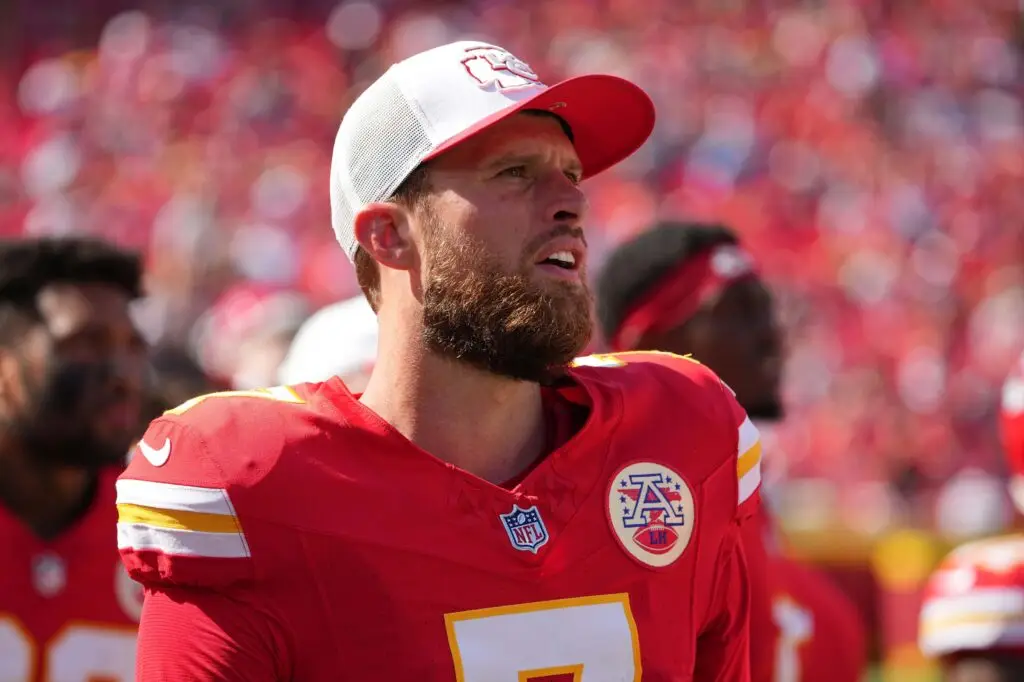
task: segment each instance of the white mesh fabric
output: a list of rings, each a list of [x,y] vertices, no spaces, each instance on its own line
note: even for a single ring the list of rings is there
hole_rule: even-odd
[[[333,227],[338,241],[350,259],[354,258],[358,245],[354,233],[353,221],[356,213],[369,203],[387,199],[434,147],[426,132],[424,123],[396,84],[394,67],[365,91],[350,107],[339,128],[333,152],[330,189]]]

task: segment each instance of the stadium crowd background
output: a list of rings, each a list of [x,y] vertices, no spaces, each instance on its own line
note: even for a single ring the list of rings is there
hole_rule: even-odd
[[[772,499],[799,552],[852,571],[870,565],[897,596],[866,608],[890,635],[887,656],[912,658],[913,587],[946,544],[1014,525],[995,423],[1001,383],[1024,347],[1024,5],[1018,0],[824,0],[817,2],[630,0],[497,0],[455,3],[401,1],[144,3],[65,2],[9,3],[0,8],[5,66],[0,77],[0,235],[99,234],[144,252],[150,296],[138,310],[144,331],[154,345],[187,349],[213,378],[239,388],[272,383],[288,342],[301,321],[321,306],[359,293],[353,275],[329,228],[328,171],[334,134],[346,105],[392,61],[461,36],[489,39],[514,50],[548,81],[597,70],[628,76],[654,96],[660,118],[649,144],[616,170],[587,183],[592,206],[587,235],[596,265],[613,245],[661,217],[722,221],[741,232],[778,297],[787,335],[787,421],[765,434]]]

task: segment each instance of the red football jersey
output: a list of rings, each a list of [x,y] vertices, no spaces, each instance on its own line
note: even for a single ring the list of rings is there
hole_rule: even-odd
[[[139,639],[138,681],[155,680],[436,680],[448,682],[647,680],[738,682],[749,680],[748,583],[738,524],[756,509],[760,479],[758,433],[719,379],[695,362],[666,353],[583,357],[558,393],[588,412],[584,426],[510,489],[489,484],[418,449],[358,401],[339,381],[199,397],[152,423],[118,487],[118,542],[130,573],[147,587]]]
[[[776,663],[776,648],[775,644],[776,628],[773,616],[773,602],[771,568],[764,532],[766,509],[759,507],[752,518],[742,525],[741,539],[749,573],[763,578],[751,584],[750,595],[750,660],[751,678],[753,682],[772,682]]]
[[[762,506],[754,520],[760,523],[757,536],[764,548],[765,570],[768,577],[768,599],[753,603],[751,617],[752,661],[771,659],[771,665],[766,677],[774,682],[804,682],[828,679],[832,682],[856,682],[861,680],[867,665],[867,638],[865,626],[855,604],[824,574],[813,567],[786,556],[770,513]],[[745,548],[750,549],[754,539],[745,532]],[[766,613],[757,613],[758,608],[764,609]]]
[[[945,558],[930,578],[926,587],[920,618],[919,643],[921,650],[928,656],[946,656],[960,652],[997,650],[1021,653],[1024,649],[1024,536],[1012,535],[969,543],[958,547]]]
[[[867,644],[864,624],[854,604],[824,575],[810,566],[786,557],[769,556],[769,568],[773,599],[772,609],[775,627],[773,641],[775,652],[774,682],[809,682],[820,680],[835,682],[857,682],[861,680],[867,664]]]
[[[0,573],[0,679],[29,682],[41,681],[82,682],[101,680],[108,682],[131,682],[134,678],[137,622],[142,605],[141,588],[130,579],[120,561],[111,528],[116,521],[115,481],[120,469],[110,469],[101,475],[96,498],[88,511],[77,523],[53,540],[40,540],[19,520],[0,507],[0,547],[4,548]]]

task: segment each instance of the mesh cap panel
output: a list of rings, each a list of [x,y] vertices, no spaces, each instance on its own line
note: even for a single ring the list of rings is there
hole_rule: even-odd
[[[343,120],[336,138],[332,163],[331,184],[332,222],[336,237],[349,258],[353,258],[358,248],[353,223],[355,214],[367,204],[388,199],[398,187],[431,151],[433,146],[427,134],[425,124],[397,85],[393,73],[389,72],[373,84],[354,102]]]

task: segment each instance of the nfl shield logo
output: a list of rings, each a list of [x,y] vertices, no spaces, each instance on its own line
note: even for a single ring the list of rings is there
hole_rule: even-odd
[[[538,510],[535,505],[527,509],[521,509],[515,504],[511,512],[499,515],[503,523],[511,543],[514,548],[521,551],[529,551],[535,554],[550,538]]]

